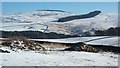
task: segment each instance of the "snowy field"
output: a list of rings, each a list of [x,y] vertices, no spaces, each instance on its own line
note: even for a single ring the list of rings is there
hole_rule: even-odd
[[[96,53],[80,52],[70,52],[64,51],[66,52],[51,51],[53,52],[46,52],[47,54],[40,53],[30,52],[17,52],[10,54],[1,54],[2,56],[2,64],[0,65],[7,66],[118,66],[118,56],[117,54],[109,53],[103,52],[105,53]]]
[[[104,45],[109,46],[107,45],[111,46],[114,46],[120,47],[120,46],[118,46],[118,43],[119,37],[109,36],[97,36],[95,37],[79,37],[71,38],[57,39],[32,39],[30,40],[39,41],[45,41],[52,42],[65,43],[72,43],[85,42],[86,44],[99,45]]]
[[[47,26],[45,25],[43,25],[39,23],[6,23],[2,24],[2,26],[0,28],[0,30],[9,31],[28,31],[31,30],[29,31],[35,30],[39,30],[37,31],[45,32],[43,31],[47,29]],[[16,28],[17,28],[17,29],[16,30]]]
[[[119,40],[119,37],[110,37],[112,38],[108,38],[96,40],[88,42],[86,42],[87,44],[100,45],[106,45],[113,46],[120,47],[118,44]]]

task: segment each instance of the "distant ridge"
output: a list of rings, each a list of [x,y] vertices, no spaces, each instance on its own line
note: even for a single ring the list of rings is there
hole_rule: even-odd
[[[61,12],[65,12],[67,11],[59,10],[36,10],[39,11],[54,11]]]

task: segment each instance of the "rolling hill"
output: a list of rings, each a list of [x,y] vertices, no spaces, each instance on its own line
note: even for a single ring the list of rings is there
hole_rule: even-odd
[[[87,35],[94,35],[96,30],[106,30],[112,27],[114,28],[118,26],[118,14],[114,13],[104,13],[101,11],[95,11],[87,13],[81,14],[75,14],[68,12],[60,10],[36,10],[38,11],[28,12],[20,13],[16,14],[2,15],[4,16],[0,17],[0,20],[2,20],[2,26],[0,28],[1,31],[39,31],[47,33],[54,32],[59,34],[72,35],[86,36]],[[69,20],[63,21],[61,20],[65,19],[67,18]]]

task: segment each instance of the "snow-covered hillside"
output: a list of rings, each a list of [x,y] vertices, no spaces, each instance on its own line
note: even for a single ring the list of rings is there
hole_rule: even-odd
[[[94,17],[90,18],[82,19],[78,19],[70,21],[64,22],[57,22],[58,19],[64,17],[75,15],[81,15],[79,14],[73,14],[68,12],[58,11],[43,10],[39,10],[39,11],[28,12],[15,14],[3,15],[0,19],[1,21],[2,19],[2,27],[0,27],[0,30],[9,31],[24,31],[31,30],[35,31],[50,32],[54,32],[64,34],[82,34],[86,32],[91,32],[89,33],[94,34],[94,30],[103,30],[107,29],[111,27],[117,27],[118,25],[117,18],[118,20],[117,16],[118,18],[117,14],[113,13],[101,13],[98,15]]]

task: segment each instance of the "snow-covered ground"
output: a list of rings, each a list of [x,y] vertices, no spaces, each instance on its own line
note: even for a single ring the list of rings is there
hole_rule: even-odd
[[[2,55],[0,53],[0,68],[2,67]]]
[[[46,54],[41,53],[29,52],[23,52],[19,51],[21,52],[17,52],[10,54],[1,54],[2,56],[2,65],[5,66],[118,66],[118,55],[116,54],[104,52],[105,53],[96,53],[80,52],[74,52],[74,51],[72,52],[68,51],[70,52],[66,51],[61,52],[59,51],[51,51],[46,52]]]
[[[6,23],[2,24],[2,25],[0,30],[9,31],[39,31],[44,32],[47,28],[47,26],[45,25],[43,25],[39,23]],[[17,28],[17,29],[16,30],[16,28]]]

